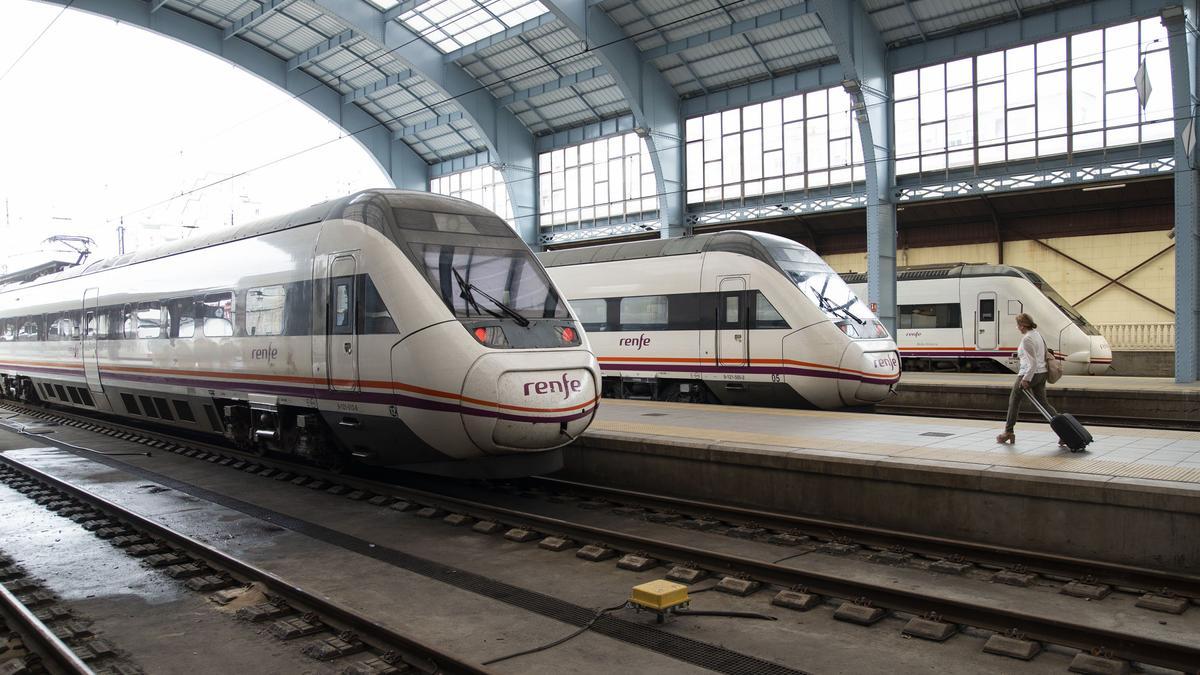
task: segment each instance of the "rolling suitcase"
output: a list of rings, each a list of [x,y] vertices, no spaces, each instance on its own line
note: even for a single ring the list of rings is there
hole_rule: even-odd
[[[1073,452],[1083,451],[1093,438],[1083,425],[1072,415],[1064,413],[1053,416],[1043,407],[1030,390],[1024,389],[1025,394],[1059,437]]]

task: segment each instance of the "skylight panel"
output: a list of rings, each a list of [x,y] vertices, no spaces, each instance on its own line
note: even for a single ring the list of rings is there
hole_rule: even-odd
[[[545,6],[537,0],[430,0],[400,15],[399,20],[412,30],[445,53],[450,53],[460,48],[487,38],[547,12]],[[370,0],[377,4],[384,2],[396,3],[392,0]]]
[[[369,0],[371,4],[372,4],[382,10],[387,10],[393,7],[398,4],[399,0]]]

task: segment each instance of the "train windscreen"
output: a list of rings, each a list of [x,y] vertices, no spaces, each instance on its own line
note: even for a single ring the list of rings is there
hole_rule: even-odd
[[[888,338],[886,329],[869,309],[854,293],[836,272],[815,253],[805,248],[789,247],[770,247],[770,254],[789,279],[795,283],[816,306],[845,333],[852,338]]]
[[[570,318],[566,306],[550,283],[541,265],[524,249],[495,249],[460,245],[413,242],[410,246],[422,264],[420,268],[450,309],[460,318],[485,318],[516,314],[526,319],[554,318],[559,319]]]
[[[1098,329],[1093,325],[1041,277],[1033,272],[1025,271],[1026,276],[1037,289],[1042,293],[1065,315],[1087,335],[1101,335]]]

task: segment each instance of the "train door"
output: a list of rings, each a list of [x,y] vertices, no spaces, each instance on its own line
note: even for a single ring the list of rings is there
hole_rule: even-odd
[[[326,334],[329,383],[331,389],[339,391],[354,391],[358,389],[358,355],[356,277],[356,258],[354,253],[331,254],[328,271],[327,330]]]
[[[716,354],[717,364],[723,366],[748,366],[748,314],[746,304],[746,293],[747,283],[744,276],[722,277],[719,281],[718,301],[716,310],[717,344]]]
[[[997,296],[996,292],[984,292],[978,294],[977,298],[975,347],[980,350],[994,350],[998,347]]]
[[[83,300],[83,308],[81,332],[81,352],[86,380],[90,391],[99,394],[103,393],[98,364],[98,338],[97,334],[98,322],[98,288],[85,289]]]

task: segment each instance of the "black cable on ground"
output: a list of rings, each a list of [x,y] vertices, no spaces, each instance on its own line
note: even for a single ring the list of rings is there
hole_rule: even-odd
[[[485,661],[481,665],[488,666],[499,662],[526,655],[543,651],[554,647],[564,643],[580,635],[589,630],[600,617],[608,613],[625,607],[627,603],[623,602],[619,605],[599,610],[587,623],[572,633],[555,641],[536,647]]]
[[[779,619],[776,617],[759,613],[719,610],[688,610],[681,609],[671,612],[678,616],[709,616],[739,618],[747,618],[774,621]]]

